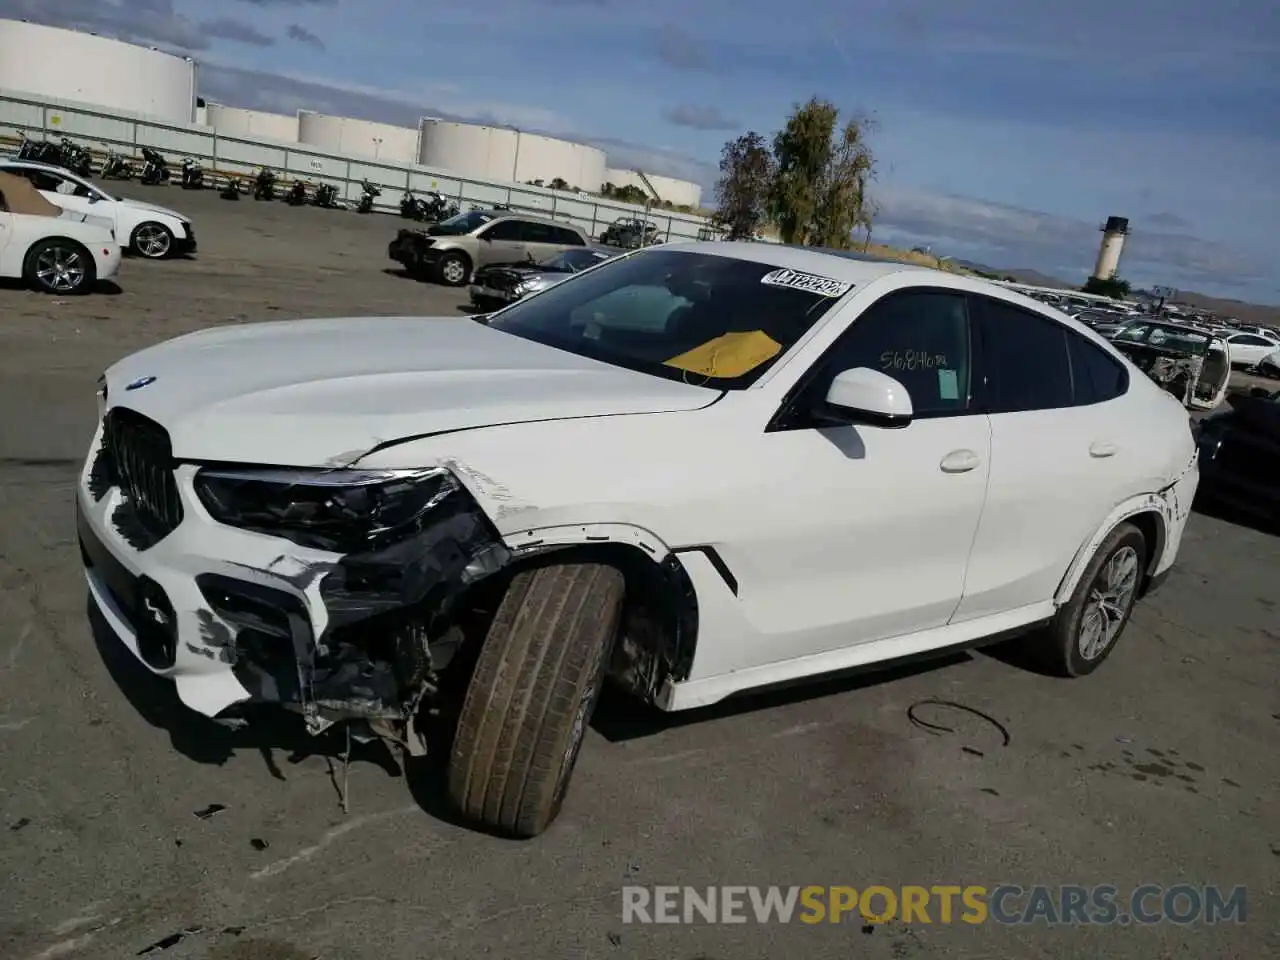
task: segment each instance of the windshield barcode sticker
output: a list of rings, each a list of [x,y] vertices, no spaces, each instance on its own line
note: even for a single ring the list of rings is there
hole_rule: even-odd
[[[818,275],[783,268],[769,272],[761,278],[761,283],[768,285],[795,289],[831,298],[841,298],[852,289],[853,284]]]

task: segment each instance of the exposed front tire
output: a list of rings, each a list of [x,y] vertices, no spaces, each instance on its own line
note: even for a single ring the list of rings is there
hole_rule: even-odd
[[[597,700],[609,654],[618,631],[625,589],[624,574],[611,566],[591,563],[543,566],[518,573],[511,582],[486,637],[460,713],[448,771],[448,788],[451,801],[467,818],[489,829],[520,837],[533,837],[544,831],[557,816]]]
[[[1029,639],[1044,666],[1060,676],[1077,677],[1093,673],[1113,651],[1132,613],[1147,565],[1148,546],[1142,533],[1131,523],[1120,523],[1104,540],[1085,569],[1069,602],[1062,606],[1047,628]]]
[[[136,227],[130,239],[131,249],[140,256],[150,259],[162,259],[170,255],[174,244],[174,235],[169,228],[157,222],[144,222]]]
[[[436,279],[443,285],[457,287],[465,285],[469,278],[471,271],[471,263],[465,255],[455,252],[450,252],[441,257],[436,266]]]
[[[77,241],[61,238],[55,238],[36,242],[28,252],[24,268],[24,277],[28,283],[41,292],[62,295],[81,295],[89,293],[96,279],[96,264],[88,250]]]

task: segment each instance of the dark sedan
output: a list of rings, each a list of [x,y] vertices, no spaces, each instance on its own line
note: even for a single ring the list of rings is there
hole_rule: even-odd
[[[1280,391],[1270,392],[1256,387],[1252,394],[1228,396],[1229,409],[1205,418],[1198,423],[1197,440],[1200,452],[1201,490],[1206,497],[1227,503],[1243,511],[1275,521],[1280,521]]]
[[[480,309],[495,309],[547,288],[573,275],[611,258],[617,251],[599,247],[568,249],[540,262],[488,265],[477,270],[470,287],[471,303]]]

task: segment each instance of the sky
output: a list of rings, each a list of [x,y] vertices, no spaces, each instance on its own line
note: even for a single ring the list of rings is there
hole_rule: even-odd
[[[815,94],[875,123],[871,141],[877,157],[875,238],[1007,269],[1030,269],[1081,283],[1092,267],[1106,216],[1127,216],[1132,226],[1120,273],[1137,286],[1159,284],[1255,302],[1280,303],[1280,29],[1280,5],[1271,0],[1078,0],[1040,4],[1000,0],[536,0],[489,0],[479,4],[424,0],[0,0],[0,15],[81,28],[184,53],[198,60],[200,93],[221,103],[286,112],[304,108],[414,126],[424,113],[510,124],[598,144],[615,165],[697,180],[709,199],[723,143],[749,129],[771,136],[795,105]]]

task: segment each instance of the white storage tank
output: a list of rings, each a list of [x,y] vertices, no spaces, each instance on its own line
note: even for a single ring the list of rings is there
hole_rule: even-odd
[[[206,106],[206,124],[214,129],[220,135],[250,139],[266,139],[288,143],[298,142],[298,118],[294,116],[257,111],[210,102]]]
[[[604,180],[616,186],[634,186],[645,191],[651,197],[655,191],[661,201],[668,202],[676,207],[685,206],[695,209],[700,208],[702,185],[689,181],[648,173],[642,175],[637,171],[628,169],[610,168],[605,171]]]
[[[196,67],[194,61],[146,47],[81,32],[15,20],[0,20],[0,89],[56,100],[75,101],[148,116],[172,123],[191,124],[195,122],[196,96]]]
[[[466,177],[483,178],[519,183],[540,180],[547,184],[558,178],[570,185],[588,191],[598,190],[604,179],[604,153],[596,148],[556,138],[522,132],[508,128],[430,119],[423,119],[417,161],[425,166],[452,171]]]
[[[353,118],[333,116],[300,110],[297,118],[298,142],[337,153],[361,156],[397,163],[412,163],[417,160],[419,130]]]

